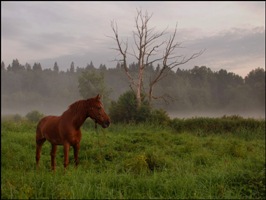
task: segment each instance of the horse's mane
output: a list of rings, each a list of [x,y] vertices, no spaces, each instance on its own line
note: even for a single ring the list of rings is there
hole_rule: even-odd
[[[73,119],[74,127],[76,127],[76,129],[80,129],[78,128],[83,124],[85,120],[88,116],[88,112],[89,102],[86,100],[78,100],[70,105],[66,111],[61,115],[62,119],[63,119],[66,121]]]
[[[73,114],[75,115],[77,114],[81,115],[80,114],[84,115],[82,114],[86,114],[86,112],[88,104],[86,100],[80,100],[78,101],[77,101],[71,104],[68,109],[67,111],[69,111]]]

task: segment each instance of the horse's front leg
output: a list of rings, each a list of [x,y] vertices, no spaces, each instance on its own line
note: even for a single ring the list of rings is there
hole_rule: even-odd
[[[70,145],[67,143],[65,143],[64,146],[64,168],[66,169],[69,163],[69,153]]]
[[[51,155],[50,153],[51,157],[51,166],[52,170],[55,170],[55,159],[56,155],[57,145],[52,144]]]
[[[80,147],[80,143],[76,143],[78,144],[73,145],[74,151],[74,155],[75,163],[76,167],[79,163],[79,161],[78,156]]]

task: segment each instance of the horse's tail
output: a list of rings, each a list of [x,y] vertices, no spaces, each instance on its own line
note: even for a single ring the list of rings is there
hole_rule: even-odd
[[[46,139],[45,138],[41,130],[42,125],[43,126],[45,119],[46,118],[42,118],[37,125],[36,130],[36,142],[40,140]]]
[[[41,149],[43,144],[46,140],[46,139],[43,134],[42,131],[42,127],[44,124],[45,119],[44,118],[40,120],[37,126],[36,131],[36,164],[38,169],[39,163],[39,162],[41,154]]]

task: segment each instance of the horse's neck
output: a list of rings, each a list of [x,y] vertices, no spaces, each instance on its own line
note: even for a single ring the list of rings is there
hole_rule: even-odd
[[[87,117],[88,116],[82,116],[76,115],[73,120],[73,125],[74,125],[76,129],[78,129],[82,126],[85,121]]]
[[[80,104],[76,105],[75,105],[74,109],[70,109],[66,111],[63,115],[64,118],[71,118],[72,120],[73,126],[77,129],[79,129],[83,124],[87,118],[88,117],[86,111],[88,108],[86,106],[85,100],[78,103]]]

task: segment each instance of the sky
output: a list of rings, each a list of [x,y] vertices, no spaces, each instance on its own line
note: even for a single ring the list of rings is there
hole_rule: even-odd
[[[11,64],[14,59],[18,59],[21,64],[34,64],[34,62],[41,63],[42,68],[53,68],[56,61],[60,70],[69,69],[72,60],[76,66],[85,67],[92,61],[95,67],[104,64],[109,68],[116,66],[117,62],[113,60],[120,58],[114,48],[118,47],[112,38],[113,34],[111,27],[112,20],[117,23],[119,34],[122,40],[128,41],[130,45],[129,49],[134,49],[133,40],[133,31],[135,31],[135,19],[138,9],[151,15],[149,26],[159,32],[166,29],[167,33],[164,40],[169,39],[177,23],[177,32],[176,41],[181,42],[184,48],[180,49],[180,55],[190,55],[204,49],[204,54],[186,64],[179,66],[180,69],[190,69],[196,66],[205,66],[214,71],[224,69],[244,77],[252,70],[259,67],[265,69],[265,1],[223,1],[201,1],[168,1],[67,1],[52,1],[47,2],[37,1],[1,1],[1,59],[6,65]],[[133,58],[129,58],[129,63],[136,62]]]

